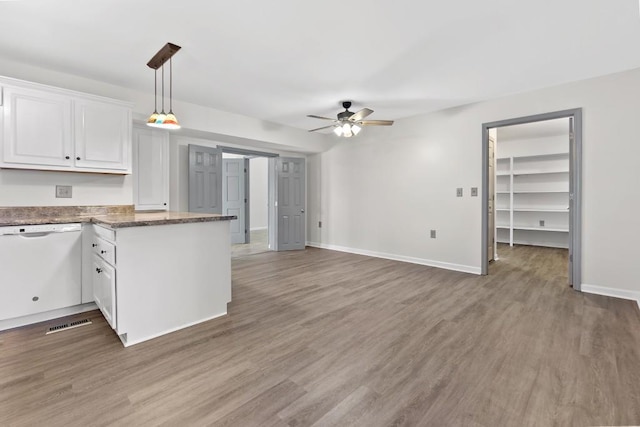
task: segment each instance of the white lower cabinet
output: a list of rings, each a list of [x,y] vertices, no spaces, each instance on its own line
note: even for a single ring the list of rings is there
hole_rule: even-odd
[[[91,272],[94,301],[101,311],[109,324],[113,329],[117,329],[118,324],[117,319],[117,299],[116,286],[117,282],[116,267],[116,256],[115,231],[94,225],[93,224],[90,243],[92,255],[91,262]]]
[[[116,305],[116,273],[115,268],[110,265],[98,255],[94,255],[93,262],[93,287],[95,303],[100,309],[108,323],[115,330],[117,326]]]
[[[214,221],[143,226],[108,228],[93,223],[91,270],[95,302],[124,345],[129,346],[226,314],[231,295],[230,230],[229,221]]]

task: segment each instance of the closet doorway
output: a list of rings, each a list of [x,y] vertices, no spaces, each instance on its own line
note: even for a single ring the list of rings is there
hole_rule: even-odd
[[[489,261],[500,261],[500,254],[543,260],[547,262],[567,262],[567,280],[576,290],[580,290],[581,259],[580,255],[581,207],[580,201],[581,153],[581,108],[482,124],[483,149],[482,264],[481,273],[489,274]]]

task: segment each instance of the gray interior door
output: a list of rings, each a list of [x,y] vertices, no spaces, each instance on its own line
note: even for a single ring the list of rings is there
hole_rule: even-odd
[[[489,137],[489,155],[488,166],[489,170],[488,197],[488,246],[487,251],[488,257],[488,261],[491,261],[495,259],[495,213],[494,205],[495,201],[495,140],[491,137]]]
[[[305,232],[306,228],[305,213],[305,159],[299,158],[283,158],[281,157],[277,159],[276,173],[277,175],[277,215],[278,227],[277,250],[297,250],[304,249],[306,240]]]
[[[224,215],[235,215],[237,219],[231,221],[230,225],[231,229],[231,244],[242,244],[247,243],[247,228],[245,210],[247,202],[247,196],[245,193],[246,171],[245,164],[249,160],[242,158],[236,158],[234,159],[222,159],[223,168],[222,179],[223,184],[222,189],[222,207]]]
[[[189,163],[188,167],[189,181],[189,212],[222,214],[222,151],[217,148],[200,146],[189,144]]]

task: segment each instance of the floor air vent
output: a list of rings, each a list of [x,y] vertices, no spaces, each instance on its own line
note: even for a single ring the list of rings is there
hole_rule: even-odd
[[[83,319],[71,322],[50,327],[46,335],[62,331],[88,325],[93,323],[88,319]]]

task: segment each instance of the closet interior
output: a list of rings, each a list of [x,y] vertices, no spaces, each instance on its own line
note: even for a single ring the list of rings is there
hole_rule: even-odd
[[[495,242],[502,243],[512,245],[528,245],[561,248],[569,248],[569,233],[570,125],[569,118],[565,118],[498,128],[492,134],[494,151],[493,156],[495,215]]]

